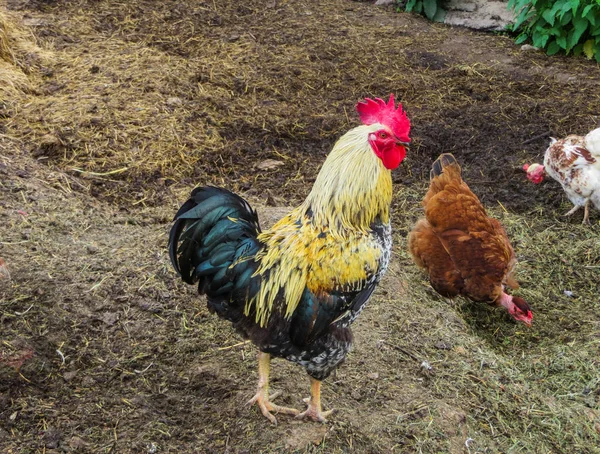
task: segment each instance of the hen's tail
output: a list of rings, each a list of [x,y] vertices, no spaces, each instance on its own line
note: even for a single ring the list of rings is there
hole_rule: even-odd
[[[595,157],[600,158],[600,127],[588,133],[585,137],[585,141],[586,147]]]
[[[448,173],[455,177],[457,176],[460,177],[461,173],[461,169],[458,163],[453,155],[449,153],[442,153],[433,164],[430,173],[430,179],[432,180],[436,177],[440,176],[444,173],[448,174]]]
[[[460,184],[462,183],[461,170],[460,166],[452,154],[448,153],[444,153],[439,156],[432,166],[430,173],[430,187],[423,203],[427,204],[430,199],[438,193],[446,189],[447,185],[453,182]]]
[[[237,291],[245,295],[257,265],[254,258],[263,245],[256,239],[261,230],[256,213],[245,200],[227,190],[213,187],[201,187],[195,189],[176,214],[169,238],[169,252],[172,265],[186,283],[192,284],[199,282],[199,292],[207,294],[211,306],[216,310],[225,309],[219,304],[234,299]],[[239,298],[242,305],[245,298]]]

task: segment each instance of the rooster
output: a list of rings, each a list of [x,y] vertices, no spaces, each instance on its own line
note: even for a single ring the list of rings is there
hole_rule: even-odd
[[[428,272],[432,287],[441,295],[447,297],[462,295],[476,302],[488,302],[505,308],[514,319],[530,326],[532,321],[532,311],[524,299],[504,293],[505,285],[515,289],[519,286],[513,276],[516,259],[515,254],[504,229],[496,219],[488,217],[484,208],[477,197],[461,178],[461,168],[452,154],[442,154],[432,165],[430,187],[423,201],[426,217],[419,220],[409,235],[409,250],[416,264]]]
[[[591,202],[600,211],[600,127],[583,136],[570,135],[560,140],[553,139],[544,156],[544,164],[526,164],[522,167],[527,173],[528,179],[537,185],[542,181],[546,173],[560,183],[568,198],[575,206],[564,216],[570,216],[584,206],[583,224],[589,224],[589,206]]]
[[[326,159],[306,200],[268,230],[261,231],[256,213],[244,199],[224,189],[209,187],[197,187],[177,213],[170,233],[169,246],[171,262],[186,283],[198,285],[199,294],[207,294],[208,309],[231,322],[236,329],[258,347],[258,390],[248,404],[256,403],[265,417],[276,425],[275,413],[290,414],[302,419],[324,422],[331,412],[321,410],[320,384],[343,362],[351,346],[352,336],[349,326],[362,311],[388,266],[391,250],[390,208],[392,197],[391,171],[404,159],[409,139],[410,122],[401,106],[396,107],[391,94],[388,101],[367,99],[355,106],[363,124],[349,131],[339,139]],[[306,411],[300,413],[295,409],[274,405],[269,395],[269,376],[271,356],[284,358],[305,368],[311,380],[311,394]]]

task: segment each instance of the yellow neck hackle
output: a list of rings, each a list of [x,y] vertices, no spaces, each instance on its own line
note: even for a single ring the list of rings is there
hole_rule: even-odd
[[[310,193],[302,205],[298,208],[302,213],[310,209],[312,213],[314,225],[325,226],[335,233],[341,233],[345,230],[354,230],[367,231],[377,218],[384,223],[389,223],[389,210],[392,198],[392,182],[390,172],[375,154],[368,141],[368,134],[384,127],[380,124],[364,125],[353,129],[339,139],[326,159]]]

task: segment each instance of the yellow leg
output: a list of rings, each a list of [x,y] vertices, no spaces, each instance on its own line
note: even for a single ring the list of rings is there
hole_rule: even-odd
[[[270,363],[271,355],[260,351],[258,355],[259,371],[259,379],[257,393],[248,403],[250,405],[256,403],[264,416],[276,425],[277,421],[271,412],[295,415],[298,415],[299,411],[291,408],[278,406],[271,402],[269,396],[269,385]],[[270,398],[274,398],[280,393],[275,393]]]
[[[574,214],[576,212],[582,207],[578,205],[575,205],[571,210],[564,214],[566,215],[563,216],[570,216]]]
[[[589,198],[586,202],[584,209],[584,216],[582,224],[590,224],[589,217],[589,208],[590,200]]]
[[[295,416],[300,419],[311,419],[314,421],[325,423],[327,421],[326,417],[333,413],[334,410],[322,411],[320,396],[321,381],[315,379],[311,377],[311,397],[303,400],[308,403],[308,407],[306,411]]]

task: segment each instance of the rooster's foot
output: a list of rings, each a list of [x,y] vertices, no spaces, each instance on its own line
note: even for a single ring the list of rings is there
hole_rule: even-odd
[[[281,394],[281,392],[273,393],[269,399],[268,393],[263,390],[259,390],[255,396],[248,401],[248,405],[257,404],[263,414],[269,421],[275,425],[277,425],[277,420],[272,413],[278,413],[287,414],[295,416],[299,414],[298,410],[273,404],[270,399],[273,399]]]
[[[316,422],[327,423],[327,417],[331,415],[334,411],[333,409],[325,411],[321,411],[320,405],[318,406],[311,403],[311,398],[305,398],[304,401],[309,404],[307,410],[301,413],[296,416],[297,419],[309,419]]]

